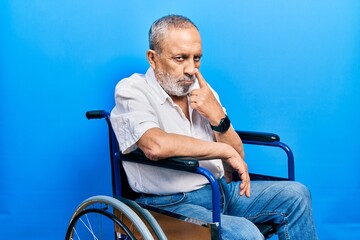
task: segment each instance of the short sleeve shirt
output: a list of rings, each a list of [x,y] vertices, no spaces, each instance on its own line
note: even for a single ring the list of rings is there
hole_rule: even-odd
[[[215,141],[215,137],[207,119],[200,115],[197,111],[192,109],[189,104],[190,121],[186,117],[179,106],[174,103],[170,97],[162,88],[156,80],[153,69],[149,68],[145,75],[141,74],[134,74],[130,77],[122,80],[118,83],[115,89],[115,100],[116,104],[111,113],[110,120],[118,141],[122,153],[125,154],[137,149],[136,143],[146,131],[152,128],[159,128],[169,133],[174,133],[192,137],[207,141]],[[201,175],[173,170],[160,168],[129,162],[124,162],[123,165],[130,185],[135,191],[143,193],[161,195],[192,191],[200,188],[208,183],[207,179]],[[199,162],[201,166],[208,169],[218,178],[222,177],[224,172],[221,160],[215,159],[213,160],[203,160]],[[200,87],[197,82],[193,85],[193,89]],[[217,98],[218,98],[216,91],[212,90]]]

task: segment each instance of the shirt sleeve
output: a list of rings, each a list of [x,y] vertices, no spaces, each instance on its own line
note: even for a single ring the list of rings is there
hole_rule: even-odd
[[[125,154],[137,149],[136,143],[147,130],[151,128],[159,127],[158,120],[149,100],[149,95],[152,89],[144,89],[145,82],[142,83],[138,81],[145,81],[142,79],[126,79],[120,81],[116,87],[115,92],[115,100],[116,104],[110,115],[110,120],[119,144],[120,150]]]

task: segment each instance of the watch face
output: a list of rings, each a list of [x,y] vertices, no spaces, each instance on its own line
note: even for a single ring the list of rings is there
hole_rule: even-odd
[[[222,119],[220,124],[221,132],[224,132],[228,130],[230,126],[230,121],[228,117],[226,115],[226,117]]]
[[[230,120],[226,114],[225,117],[226,118],[221,119],[221,120],[218,126],[212,126],[210,123],[211,128],[215,131],[220,132],[222,133],[227,131],[229,128],[231,124]]]

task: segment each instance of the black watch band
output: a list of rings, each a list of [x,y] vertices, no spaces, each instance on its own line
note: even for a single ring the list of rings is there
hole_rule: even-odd
[[[221,119],[219,124],[218,126],[214,126],[210,124],[210,125],[212,129],[213,130],[221,133],[226,132],[229,128],[231,124],[230,120],[226,114],[225,117]]]

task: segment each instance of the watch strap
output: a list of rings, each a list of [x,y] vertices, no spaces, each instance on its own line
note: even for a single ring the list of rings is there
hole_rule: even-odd
[[[224,132],[226,132],[229,128],[231,124],[230,120],[226,114],[225,117],[221,119],[219,125],[215,126],[214,126],[210,124],[210,125],[212,129],[212,130],[223,133]]]

